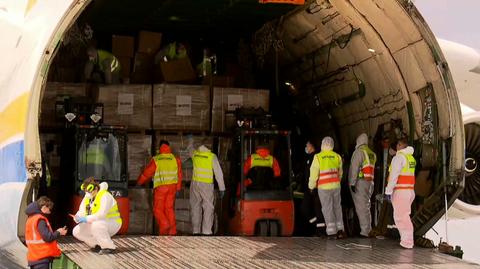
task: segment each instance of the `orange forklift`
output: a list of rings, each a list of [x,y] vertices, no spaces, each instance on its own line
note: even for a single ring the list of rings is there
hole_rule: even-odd
[[[294,228],[294,210],[293,193],[291,188],[292,174],[290,135],[289,131],[276,130],[272,128],[262,129],[271,125],[263,125],[261,129],[252,128],[254,121],[242,119],[243,125],[237,129],[235,137],[235,149],[239,157],[231,175],[236,178],[231,198],[231,211],[228,228],[229,234],[247,236],[291,236]],[[271,153],[278,161],[282,170],[280,177],[274,178],[272,168],[266,167],[252,167],[246,175],[243,169],[247,157],[254,153],[256,146],[266,144],[272,149]],[[247,177],[252,184],[245,186]]]

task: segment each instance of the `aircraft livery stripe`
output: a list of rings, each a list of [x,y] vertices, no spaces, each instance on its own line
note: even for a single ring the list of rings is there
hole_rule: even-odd
[[[0,145],[4,144],[8,140],[15,136],[17,136],[24,133],[25,131],[27,116],[28,104],[30,93],[26,92],[17,98],[12,102],[2,111],[0,111]]]

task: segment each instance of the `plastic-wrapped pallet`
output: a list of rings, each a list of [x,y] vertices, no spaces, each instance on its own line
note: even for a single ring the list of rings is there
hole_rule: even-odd
[[[153,222],[152,199],[153,193],[152,189],[146,188],[130,188],[128,192],[130,201],[130,213],[128,230],[128,234],[151,234],[153,230],[152,229]]]
[[[144,169],[149,162],[152,156],[151,153],[152,137],[151,135],[135,134],[128,134],[127,153],[128,151],[128,168],[129,180],[136,180],[140,174]]]
[[[233,88],[215,88],[214,91],[212,116],[213,120],[212,127],[212,132],[225,132],[235,126],[235,119],[233,114],[226,115],[225,112],[232,112],[239,107],[252,107],[256,108],[260,107],[269,112],[269,91],[264,89],[255,89]]]
[[[209,128],[210,107],[209,102],[209,89],[207,86],[191,85],[158,84],[154,86],[153,117],[153,125],[154,129],[163,130],[194,130],[207,131]]]
[[[63,101],[67,98],[72,97],[83,97],[86,95],[85,84],[66,83],[54,82],[48,82],[45,87],[42,100],[40,118],[40,127],[51,127],[62,126],[62,122],[57,122],[55,113],[56,103],[58,101]]]
[[[211,149],[212,148],[213,138],[206,136],[182,135],[163,135],[159,132],[156,133],[155,149],[159,150],[159,142],[162,140],[167,140],[169,143],[172,150],[173,154],[177,156],[181,159],[182,163],[183,181],[187,182],[191,181],[192,173],[192,163],[190,157],[191,152],[199,146],[201,145],[202,141],[206,140],[206,146]]]
[[[133,85],[119,84],[117,85],[113,85],[103,86],[99,88],[99,103],[104,103],[104,124],[111,125],[124,125],[131,129],[151,129],[152,107],[152,89],[151,85]]]

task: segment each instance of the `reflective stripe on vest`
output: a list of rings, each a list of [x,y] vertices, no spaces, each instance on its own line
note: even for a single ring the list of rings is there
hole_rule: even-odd
[[[364,155],[364,159],[362,165],[361,171],[359,173],[358,177],[363,179],[367,181],[373,181],[374,177],[374,171],[376,160],[376,156],[374,152],[370,150],[368,146],[364,145],[363,145],[359,147],[361,151]]]
[[[25,237],[28,250],[27,255],[27,260],[31,262],[41,260],[50,257],[60,257],[61,253],[56,241],[48,242],[48,243],[43,240],[37,228],[39,220],[44,220],[47,225],[48,229],[53,232],[49,222],[47,218],[39,213],[35,215],[31,216],[27,219],[25,230]]]
[[[269,155],[265,157],[263,157],[255,153],[251,155],[251,168],[256,167],[266,167],[273,168],[273,156]]]
[[[104,72],[105,72],[104,65],[103,67],[103,62],[106,60],[111,60],[110,67],[110,71],[113,72],[119,69],[119,63],[116,57],[112,54],[106,51],[102,50],[97,50],[98,56],[98,65],[101,71]]]
[[[104,165],[106,159],[105,155],[103,151],[97,147],[88,147],[86,152],[85,154],[81,154],[81,162],[84,164]]]
[[[315,157],[319,163],[320,170],[319,175],[317,182],[317,187],[326,190],[335,189],[340,187],[340,182],[339,169],[341,165],[341,160],[340,156],[336,153],[332,151],[323,151],[315,155]]]
[[[165,154],[160,154],[154,157],[153,159],[156,165],[156,170],[153,181],[154,181],[154,188],[163,185],[176,184],[178,181],[178,170],[177,161],[174,155],[170,153]]]
[[[88,206],[90,203],[90,199],[88,198],[85,199],[85,205],[87,208],[86,213],[87,211],[87,215],[92,215],[97,213],[101,206],[101,201],[102,197],[108,193],[109,194],[107,190],[100,190],[97,194],[93,203],[93,207],[91,207],[90,213],[88,210]],[[121,219],[116,200],[112,197],[114,203],[107,213],[106,218],[107,219],[111,220],[115,220],[117,223],[122,224],[122,219]]]
[[[192,180],[194,181],[213,184],[213,159],[215,155],[209,151],[200,152],[195,150],[192,158],[193,166],[193,173]]]
[[[406,165],[402,168],[400,175],[398,177],[397,182],[394,188],[394,190],[414,190],[415,180],[415,173],[416,161],[414,157],[410,154],[407,154],[400,152],[397,153],[403,156],[404,156],[406,161]],[[391,171],[391,166],[390,164],[389,171],[390,173]]]

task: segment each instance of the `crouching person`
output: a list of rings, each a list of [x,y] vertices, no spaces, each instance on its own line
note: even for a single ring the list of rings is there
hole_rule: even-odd
[[[63,236],[67,233],[67,229],[65,227],[57,229],[54,233],[46,216],[50,214],[54,204],[48,197],[42,196],[35,202],[30,203],[25,212],[28,216],[25,229],[25,237],[28,250],[27,254],[28,266],[32,269],[48,269],[54,258],[59,257],[61,253],[56,241],[61,235]]]
[[[85,180],[80,188],[86,193],[74,218],[75,222],[79,224],[72,231],[74,237],[90,246],[92,251],[102,254],[111,254],[116,248],[111,238],[114,235],[120,230],[122,223],[116,200],[108,191],[108,184],[105,182],[99,184],[92,177]]]

